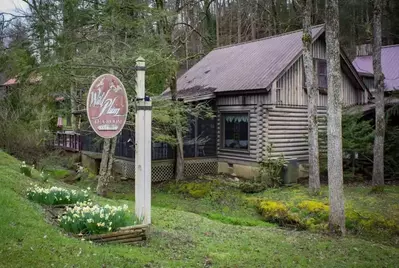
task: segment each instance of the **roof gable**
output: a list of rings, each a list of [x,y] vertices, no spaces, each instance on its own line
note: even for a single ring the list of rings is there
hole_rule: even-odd
[[[293,32],[241,44],[219,48],[212,51],[178,79],[177,84],[178,91],[184,95],[183,91],[191,91],[190,95],[200,93],[192,91],[206,91],[208,95],[210,91],[217,92],[240,91],[245,90],[266,89],[286,68],[290,64],[301,54],[302,48],[302,30]],[[320,25],[312,27],[312,35],[315,40],[324,31],[324,25]]]
[[[382,71],[383,71],[385,78],[385,86],[387,91],[392,90],[399,89],[399,44],[398,45],[388,46],[382,47],[381,54]],[[357,71],[364,76],[370,76],[372,77],[374,73],[373,68],[373,61],[372,56],[357,56],[353,62],[353,64]]]

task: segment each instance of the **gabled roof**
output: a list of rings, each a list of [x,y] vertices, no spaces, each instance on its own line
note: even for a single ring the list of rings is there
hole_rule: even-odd
[[[16,84],[17,82],[16,78],[12,78],[8,80],[3,84],[1,85],[3,86],[8,86]]]
[[[218,48],[212,51],[179,78],[177,82],[177,87],[180,97],[198,95],[209,94],[222,92],[267,89],[275,79],[283,72],[286,67],[296,59],[302,50],[302,30],[297,31],[244,43]],[[312,35],[314,40],[324,32],[324,25],[312,26]],[[164,95],[170,93],[165,90]]]
[[[1,86],[10,86],[18,84],[19,82],[17,78],[17,76],[6,81],[4,84],[0,85]],[[28,80],[28,82],[33,84],[41,81],[42,79],[41,75],[31,75]]]
[[[385,83],[386,91],[399,90],[399,43],[398,45],[386,46],[382,47],[381,54],[382,70],[384,74],[385,78]],[[374,73],[373,68],[373,61],[372,56],[357,56],[353,62],[354,66],[359,73],[364,76],[368,76],[372,77]]]

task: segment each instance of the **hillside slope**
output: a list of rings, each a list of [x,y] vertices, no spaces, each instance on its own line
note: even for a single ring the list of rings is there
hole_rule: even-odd
[[[216,267],[321,267],[345,267],[349,266],[368,267],[395,267],[399,262],[399,249],[352,238],[336,239],[306,232],[288,231],[272,227],[247,227],[228,225],[191,213],[162,208],[153,207],[153,230],[151,240],[146,246],[100,246],[68,237],[58,228],[47,223],[44,219],[41,207],[27,200],[24,196],[24,191],[34,180],[27,178],[19,173],[19,161],[0,151],[0,267],[144,267],[204,267],[204,265]],[[128,203],[129,207],[133,208],[134,204]],[[108,201],[114,204],[119,201]]]

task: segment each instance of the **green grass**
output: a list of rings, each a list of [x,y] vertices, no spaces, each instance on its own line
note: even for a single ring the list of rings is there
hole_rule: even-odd
[[[143,246],[101,246],[67,237],[62,230],[46,222],[40,206],[27,200],[23,193],[30,183],[35,181],[19,174],[19,162],[4,153],[0,152],[0,212],[0,267],[172,267],[204,267],[204,264],[210,264],[214,267],[357,267],[395,267],[399,262],[399,249],[351,237],[338,239],[311,233],[286,230],[273,227],[248,227],[221,223],[193,213],[167,208],[153,207],[153,229],[150,242]],[[132,208],[134,202],[96,198],[95,201],[117,205],[126,203]]]

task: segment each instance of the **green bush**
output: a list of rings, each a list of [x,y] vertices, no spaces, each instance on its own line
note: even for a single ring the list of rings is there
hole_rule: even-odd
[[[196,198],[202,198],[206,196],[207,195],[209,195],[212,189],[212,182],[191,182],[187,183],[182,183],[179,187],[179,192],[182,193],[186,194],[191,197]]]
[[[256,181],[263,184],[267,187],[276,187],[281,186],[282,182],[282,173],[287,163],[287,162],[282,155],[278,158],[274,158],[271,156],[272,150],[272,145],[268,145],[267,150],[268,156],[259,163],[259,172],[257,178],[256,176]]]
[[[65,214],[59,218],[60,226],[67,231],[72,233],[93,234],[105,233],[114,231],[121,227],[123,227],[130,223],[131,215],[128,211],[128,207],[125,205],[116,207],[107,205],[103,206],[95,205],[94,206],[90,203],[84,203],[79,203],[72,208],[68,208]],[[136,219],[133,220],[133,226],[140,222]]]
[[[74,204],[78,202],[83,202],[89,200],[89,196],[88,191],[84,190],[80,191],[75,190],[71,190],[58,187],[43,188],[36,185],[27,190],[27,197],[31,200],[41,204],[51,205],[64,204]]]
[[[263,191],[267,188],[266,187],[263,183],[251,182],[241,182],[239,188],[240,186],[240,190],[245,193],[250,193],[250,194],[254,193],[258,193]]]
[[[54,170],[49,170],[49,172],[52,176],[55,179],[59,180],[64,179],[70,175],[72,173],[68,170],[62,169],[52,169]]]
[[[300,225],[300,219],[294,214],[292,214],[287,206],[281,202],[275,201],[261,201],[258,206],[258,210],[265,220],[270,222],[277,223],[282,226],[295,225],[299,227]]]
[[[306,211],[310,213],[319,214],[324,213],[328,213],[329,209],[328,205],[325,204],[321,202],[309,200],[304,200],[298,204],[298,208],[299,208]]]
[[[22,161],[22,162],[20,166],[20,172],[26,176],[28,177],[32,177],[32,171],[34,168],[34,166],[30,166],[26,165],[25,161]]]
[[[342,117],[342,130],[344,179],[346,182],[362,180],[364,179],[364,175],[368,175],[365,167],[372,165],[370,159],[372,159],[374,135],[374,129],[371,121],[363,119],[363,115],[361,111],[354,113],[344,113]],[[320,174],[326,176],[327,176],[327,152],[326,148],[327,140],[327,133],[324,131],[319,132],[319,144]]]
[[[297,213],[301,223],[301,227],[305,229],[316,230],[326,230],[328,225],[329,209],[328,205],[318,201],[308,200],[304,200],[295,207],[298,208]],[[292,207],[291,210],[295,210]]]
[[[305,229],[321,231],[326,231],[328,228],[329,206],[319,201],[305,200],[297,204],[288,204],[288,205],[278,201],[264,200],[258,200],[258,208],[259,212],[266,221],[279,224],[281,226],[289,226],[301,229]],[[349,231],[360,233],[368,233],[381,234],[382,232],[393,235],[399,235],[399,224],[394,220],[385,218],[380,215],[368,213],[360,213],[352,209],[346,209],[346,226]]]
[[[368,233],[372,232],[373,233],[377,233],[381,231],[386,231],[394,235],[399,235],[399,224],[394,220],[384,218],[380,215],[362,212],[358,212],[352,209],[347,209],[345,214],[346,218],[346,227],[351,230],[357,233],[362,233],[364,232]]]

